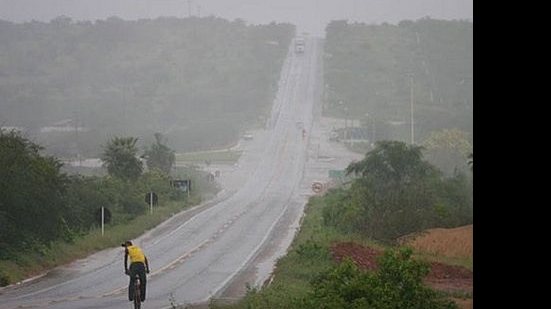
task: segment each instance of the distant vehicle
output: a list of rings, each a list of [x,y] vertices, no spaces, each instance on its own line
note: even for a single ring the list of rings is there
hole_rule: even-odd
[[[297,37],[295,40],[295,52],[298,53],[303,53],[305,48],[305,39],[302,37]]]
[[[247,140],[251,140],[253,139],[253,135],[251,133],[247,133],[243,135],[243,139]]]
[[[330,133],[329,137],[329,141],[337,141],[338,143],[339,139],[339,135],[337,131],[333,130]]]

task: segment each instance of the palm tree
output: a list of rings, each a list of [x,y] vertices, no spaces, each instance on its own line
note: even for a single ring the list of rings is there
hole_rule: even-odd
[[[107,168],[109,175],[126,180],[135,180],[141,175],[143,168],[142,163],[137,156],[138,150],[136,146],[138,139],[133,137],[116,137],[111,139],[105,147],[104,145],[104,152],[101,158],[105,167]]]

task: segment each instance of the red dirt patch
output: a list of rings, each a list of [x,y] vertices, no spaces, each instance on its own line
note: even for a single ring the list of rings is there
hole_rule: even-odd
[[[356,265],[362,269],[373,270],[377,269],[377,264],[376,259],[381,255],[380,251],[351,242],[344,242],[335,244],[331,248],[331,252],[333,257],[336,261],[341,262],[345,257],[349,257]]]
[[[453,292],[472,293],[473,283],[473,275],[472,271],[464,267],[447,265],[441,263],[434,262],[430,263],[431,270],[425,279],[425,283],[434,289],[449,292]],[[352,242],[344,242],[342,243],[337,243],[331,246],[331,252],[334,259],[339,262],[348,257],[352,259],[359,268],[366,270],[377,270],[377,259],[382,253],[381,251],[368,247],[363,246]]]

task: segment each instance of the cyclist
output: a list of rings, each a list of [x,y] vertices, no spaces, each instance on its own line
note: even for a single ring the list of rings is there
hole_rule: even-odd
[[[121,246],[125,247],[125,255],[124,260],[125,274],[130,275],[129,290],[129,301],[133,301],[134,291],[133,287],[134,285],[135,275],[138,274],[141,282],[140,287],[140,296],[142,302],[145,301],[146,291],[146,273],[150,272],[148,261],[142,250],[137,246],[133,245],[131,241],[127,240]],[[128,257],[130,257],[130,268],[128,268]]]

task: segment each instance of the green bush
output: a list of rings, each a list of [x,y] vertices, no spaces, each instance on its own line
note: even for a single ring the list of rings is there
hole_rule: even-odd
[[[332,190],[326,195],[323,219],[326,226],[333,226],[346,233],[357,232],[380,241],[392,242],[400,236],[434,227],[455,227],[472,223],[472,190],[467,177],[462,174],[456,174],[451,177],[446,177],[435,167],[422,158],[422,147],[409,145],[396,141],[379,141],[372,151],[368,152],[363,160],[350,164],[346,172],[356,176],[349,187]]]
[[[325,195],[325,203],[327,206],[323,208],[322,213],[323,221],[326,226],[334,226],[345,232],[352,232],[357,229],[357,222],[362,210],[358,205],[350,202],[351,196],[351,192],[342,188],[330,190],[328,194]]]
[[[138,198],[139,197],[132,197],[126,198],[118,202],[121,204],[123,210],[128,214],[132,215],[136,215],[143,214],[146,210],[146,206],[147,206],[144,201]]]
[[[70,177],[70,181],[64,198],[68,210],[64,218],[72,232],[87,232],[93,225],[97,223],[96,213],[102,206],[112,210],[117,201],[111,196],[104,193],[102,189],[105,185],[99,177],[84,177],[75,175]]]
[[[429,269],[427,265],[421,262],[411,259],[412,252],[409,248],[400,250],[387,250],[378,261],[379,268],[376,272],[364,271],[358,268],[351,260],[347,259],[320,275],[312,281],[312,291],[308,303],[308,307],[317,309],[326,308],[336,309],[341,308],[372,308],[376,309],[413,308],[423,309],[458,308],[453,302],[443,298],[436,292],[425,286],[422,281],[428,273]]]
[[[324,259],[328,257],[329,255],[328,249],[311,240],[307,240],[304,244],[300,244],[296,250],[296,253],[302,258],[312,260],[321,259],[319,258]]]
[[[8,275],[3,273],[4,272],[0,272],[0,287],[7,286],[10,282]]]
[[[67,209],[63,202],[67,181],[67,177],[60,172],[61,163],[55,157],[41,155],[43,148],[15,131],[7,131],[0,129],[0,230],[0,252],[12,247],[23,248],[22,244],[26,239],[33,238],[45,243],[63,236],[66,231],[63,221],[63,216]]]

